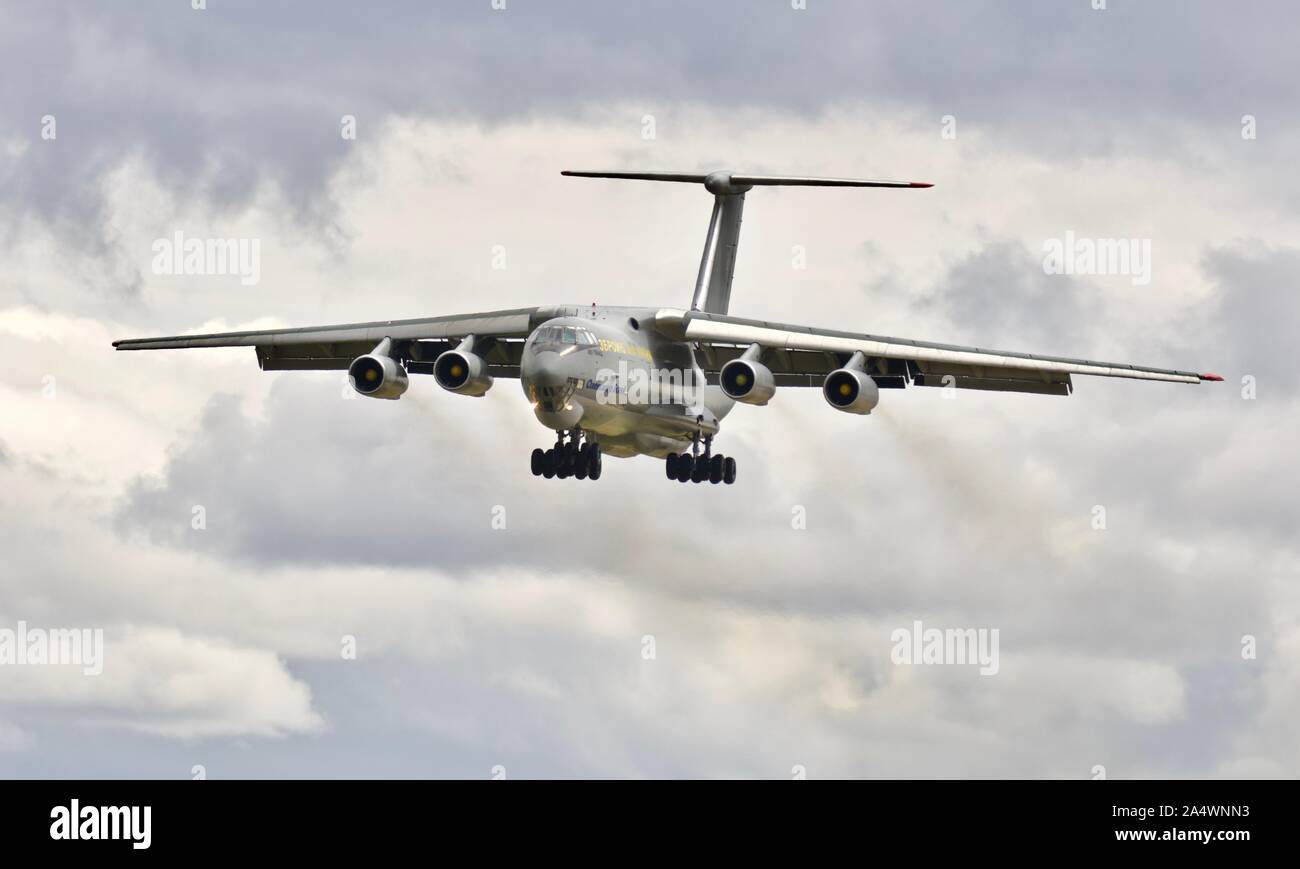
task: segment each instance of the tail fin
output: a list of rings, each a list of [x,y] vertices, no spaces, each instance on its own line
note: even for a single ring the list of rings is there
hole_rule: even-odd
[[[562,171],[564,176],[632,180],[641,180],[703,184],[716,197],[692,302],[692,309],[724,314],[728,311],[745,196],[755,186],[871,187],[896,188],[927,188],[934,185],[922,182],[881,181],[795,176],[753,175],[735,174],[723,171],[704,174],[692,173],[580,171]]]

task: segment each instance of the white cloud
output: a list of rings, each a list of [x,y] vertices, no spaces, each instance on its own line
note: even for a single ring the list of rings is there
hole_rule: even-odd
[[[311,689],[292,676],[272,652],[236,647],[221,641],[185,635],[172,629],[143,629],[109,633],[104,638],[103,673],[85,676],[81,667],[25,664],[0,667],[0,687],[10,708],[34,707],[66,713],[91,726],[121,727],[161,736],[185,738],[224,736],[277,736],[318,731],[323,723],[311,707]]]

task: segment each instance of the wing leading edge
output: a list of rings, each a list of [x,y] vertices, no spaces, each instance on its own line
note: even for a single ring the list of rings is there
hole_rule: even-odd
[[[469,333],[499,337],[527,337],[533,318],[544,312],[536,307],[461,315],[296,328],[215,333],[118,340],[112,343],[117,350],[183,349],[205,347],[304,345],[320,343],[357,342],[374,344],[388,336],[395,341],[458,337]]]

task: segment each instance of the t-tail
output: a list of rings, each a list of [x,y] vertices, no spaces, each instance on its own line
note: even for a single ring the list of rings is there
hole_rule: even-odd
[[[769,175],[750,175],[719,171],[705,174],[653,172],[562,171],[564,176],[634,180],[641,180],[703,184],[715,199],[691,306],[692,310],[723,314],[728,312],[744,204],[745,194],[754,187],[766,186],[926,188],[934,185],[928,183]]]

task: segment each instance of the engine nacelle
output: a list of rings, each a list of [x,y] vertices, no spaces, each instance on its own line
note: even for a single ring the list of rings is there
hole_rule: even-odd
[[[775,393],[775,381],[771,370],[754,359],[746,359],[742,357],[726,363],[720,370],[719,381],[722,391],[736,401],[754,405],[766,405]]]
[[[477,397],[484,395],[493,386],[493,378],[487,373],[488,365],[481,357],[471,352],[456,349],[444,352],[437,357],[434,364],[434,378],[441,387],[453,393]]]
[[[858,414],[869,414],[879,401],[879,387],[873,379],[862,371],[852,368],[841,368],[830,373],[826,378],[823,385],[823,394],[827,402],[833,407],[844,412]]]
[[[353,388],[361,395],[372,398],[396,400],[406,391],[409,385],[409,378],[405,368],[389,356],[372,353],[356,358],[349,367],[348,372]]]

